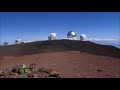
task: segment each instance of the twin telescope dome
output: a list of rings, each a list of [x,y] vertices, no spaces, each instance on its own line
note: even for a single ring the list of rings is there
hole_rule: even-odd
[[[72,31],[69,31],[67,35],[67,38],[72,40],[76,40],[77,38],[77,33]],[[86,35],[85,34],[81,34],[80,36],[80,40],[83,41],[87,40],[86,39]]]
[[[77,37],[77,34],[75,32],[71,31],[69,31],[67,35],[67,38],[70,38]]]

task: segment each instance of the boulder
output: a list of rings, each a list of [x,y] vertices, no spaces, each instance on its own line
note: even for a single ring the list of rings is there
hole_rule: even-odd
[[[56,77],[60,77],[60,73],[55,71],[52,71],[49,75],[49,76]]]

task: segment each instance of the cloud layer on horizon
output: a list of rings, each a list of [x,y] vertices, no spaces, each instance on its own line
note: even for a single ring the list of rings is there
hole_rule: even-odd
[[[118,41],[119,43],[120,39],[118,38],[88,38],[85,40],[94,41]]]

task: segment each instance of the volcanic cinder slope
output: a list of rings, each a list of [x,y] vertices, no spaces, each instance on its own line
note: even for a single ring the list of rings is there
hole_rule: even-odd
[[[0,48],[0,58],[1,56],[0,65],[0,70],[9,69],[13,68],[15,64],[16,65],[19,65],[24,63],[24,64],[28,65],[32,63],[36,63],[37,64],[37,68],[42,67],[51,68],[59,72],[60,72],[61,76],[63,77],[84,78],[89,77],[87,78],[96,77],[101,78],[108,77],[112,78],[116,77],[120,77],[120,49],[117,48],[113,46],[109,46],[96,44],[89,41],[85,41],[59,40],[54,40],[50,41],[39,41],[28,43],[16,45],[12,45],[1,47]]]

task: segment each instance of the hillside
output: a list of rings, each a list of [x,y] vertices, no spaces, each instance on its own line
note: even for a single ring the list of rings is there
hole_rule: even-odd
[[[55,40],[51,41],[39,41],[28,43],[21,44],[17,45],[12,45],[0,47],[0,56],[19,56],[28,55],[37,54],[44,53],[57,52],[72,51],[77,51],[86,53],[96,55],[108,56],[111,57],[120,58],[120,49],[117,48],[113,46],[101,45],[93,43],[89,41],[80,41],[64,40]]]
[[[117,48],[112,46],[108,46],[96,44],[88,41],[81,41],[61,40],[54,40],[52,41],[39,41],[23,44],[16,45],[12,45],[1,47],[0,48],[0,78],[46,78],[119,78],[120,76],[120,49]],[[36,66],[35,70],[28,74],[20,74],[12,71],[16,66],[16,72],[18,67],[19,66],[23,64],[24,64],[28,67],[32,64],[35,64]]]

